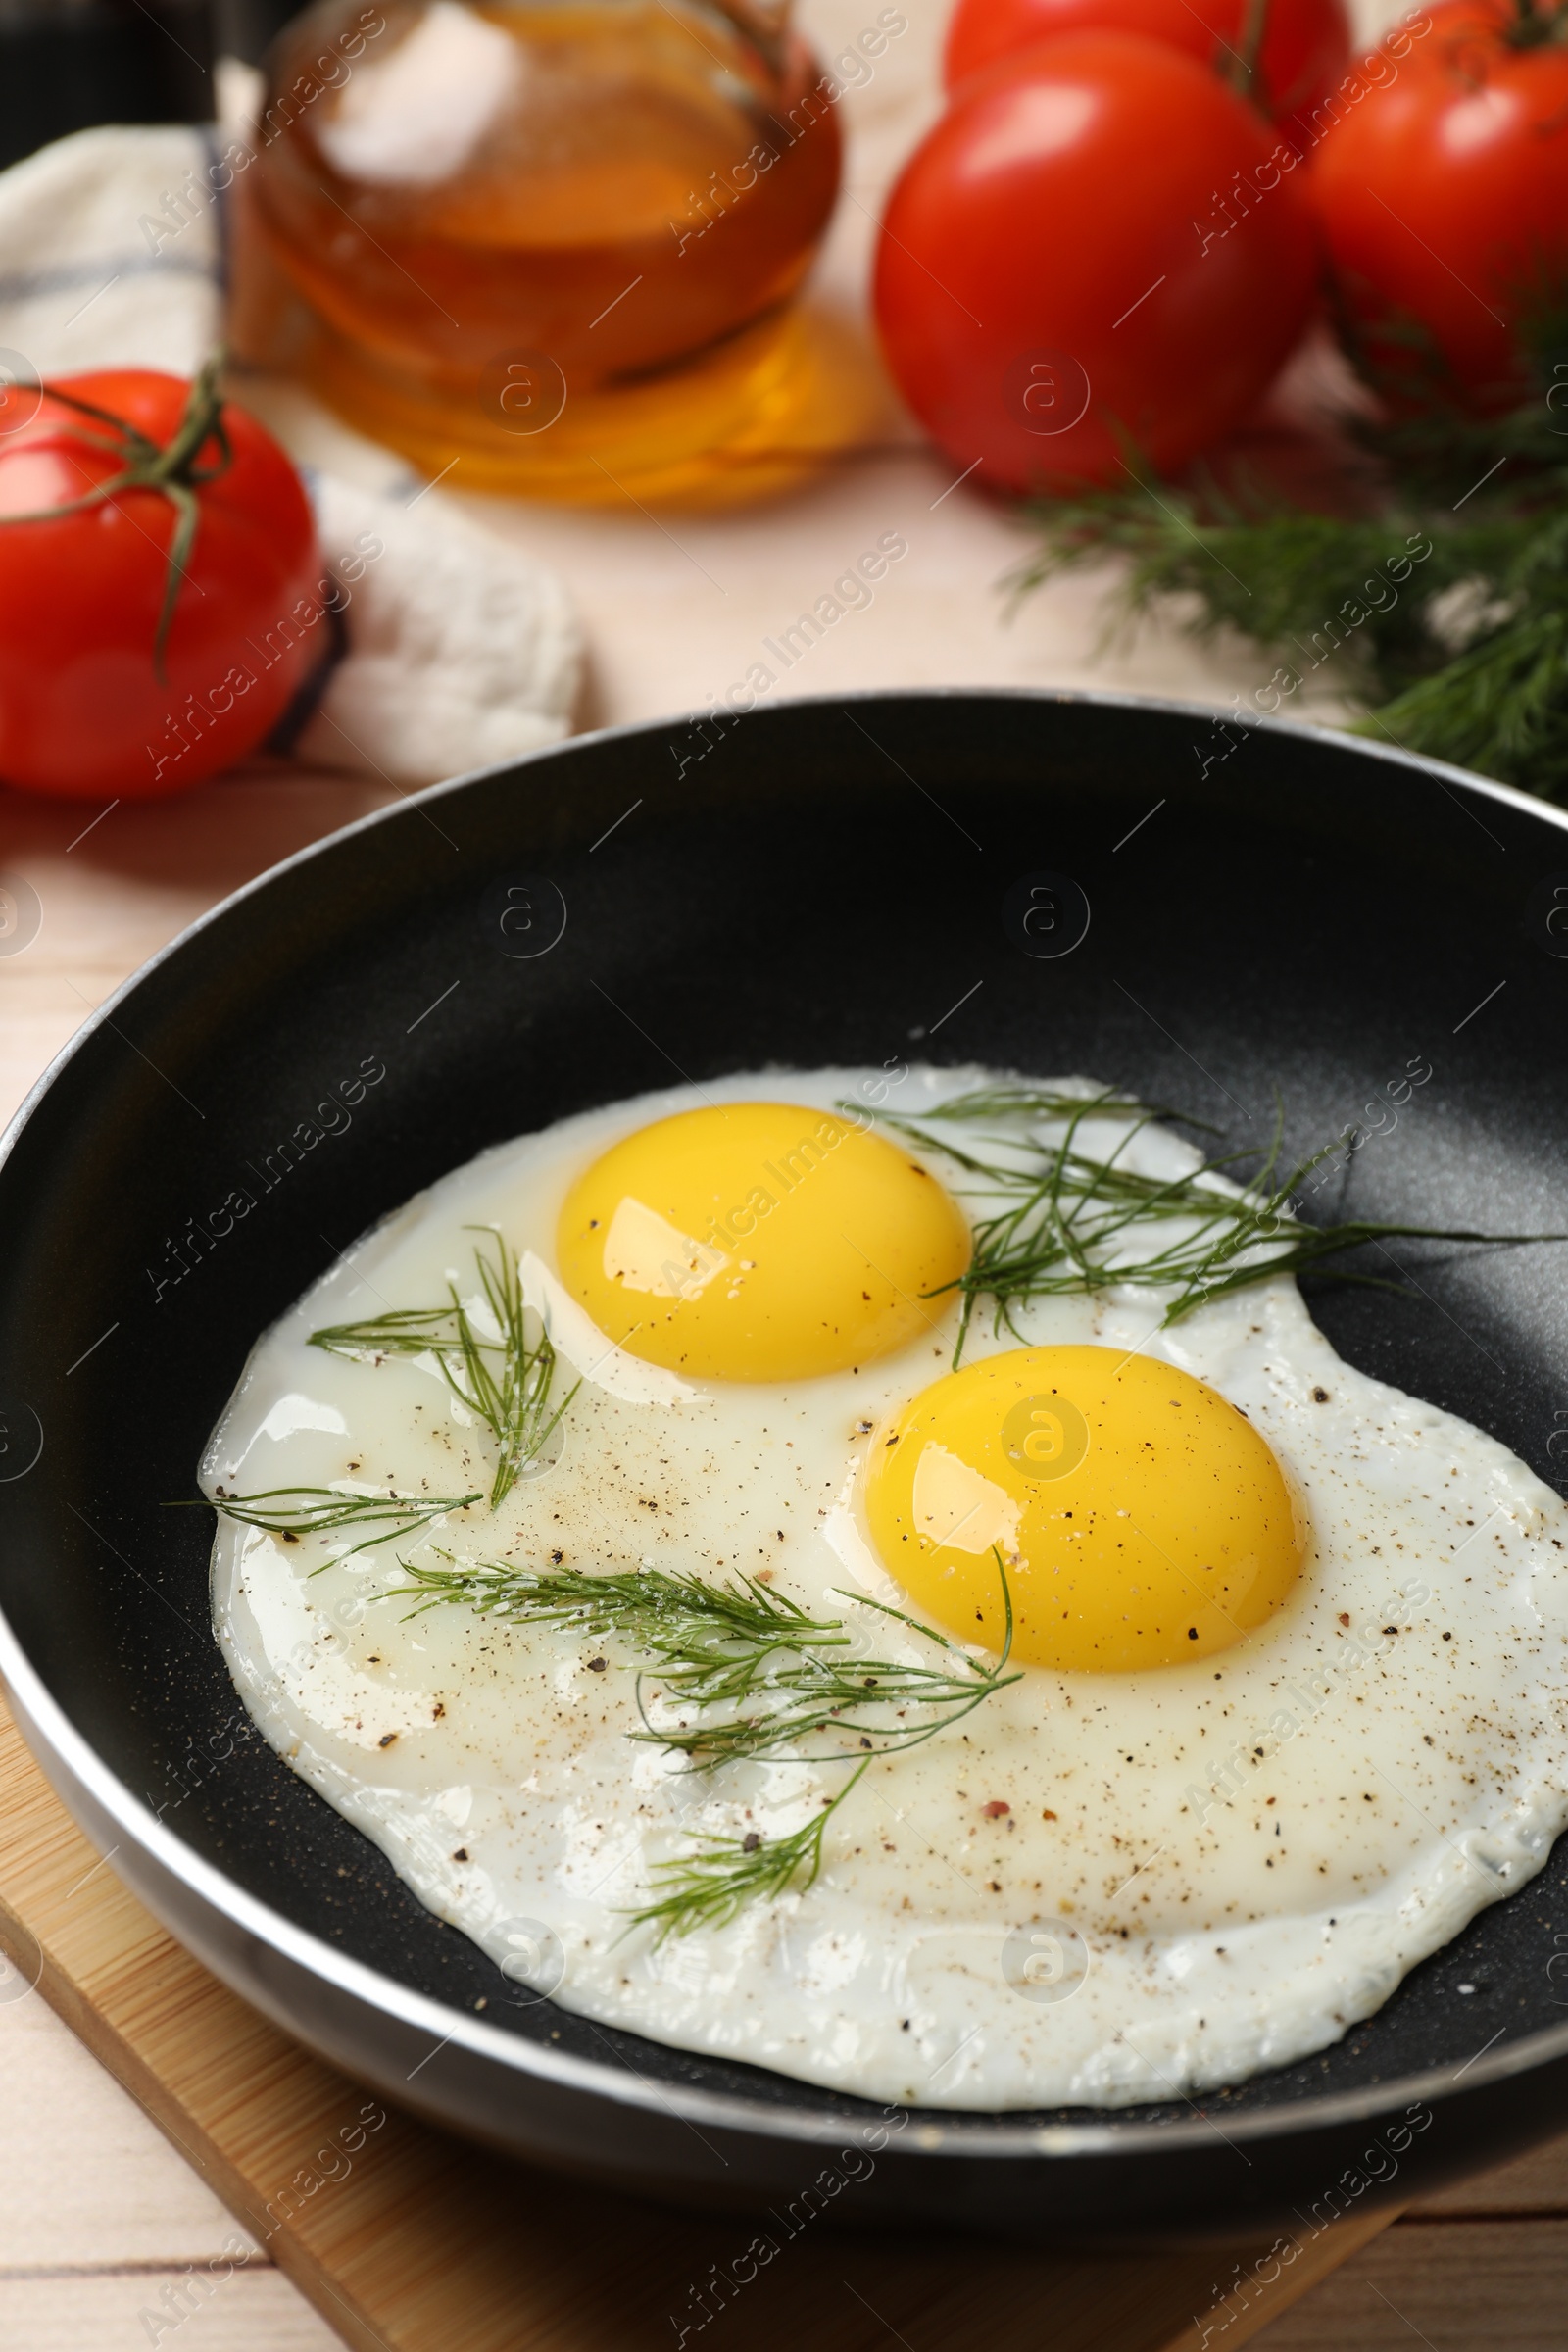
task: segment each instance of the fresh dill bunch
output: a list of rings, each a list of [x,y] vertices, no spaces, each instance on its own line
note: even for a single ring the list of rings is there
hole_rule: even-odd
[[[905,1625],[953,1660],[932,1666],[854,1655],[855,1641],[841,1618],[813,1619],[791,1600],[749,1578],[713,1585],[693,1574],[648,1569],[603,1573],[568,1569],[538,1571],[502,1562],[427,1564],[399,1561],[409,1580],[387,1594],[416,1600],[411,1616],[451,1601],[508,1621],[559,1625],[598,1637],[613,1633],[639,1657],[638,1703],[644,1730],[631,1736],[687,1757],[698,1770],[766,1758],[805,1740],[833,1736],[841,1744],[807,1761],[838,1761],[848,1740],[862,1750],[888,1754],[921,1743],[1019,1676],[1005,1673],[1012,1641],[1011,1603],[1004,1573],[1005,1634],[998,1662],[983,1665],[937,1631],[865,1594],[859,1603]],[[646,1685],[666,1708],[697,1719],[654,1724],[643,1701]]]
[[[489,1498],[492,1510],[503,1501],[526,1466],[539,1456],[581,1386],[580,1377],[552,1412],[550,1402],[558,1355],[542,1320],[525,1309],[517,1257],[500,1233],[493,1233],[498,1255],[492,1260],[482,1244],[473,1250],[482,1294],[499,1338],[482,1337],[452,1282],[447,1306],[392,1310],[379,1317],[319,1329],[311,1335],[310,1344],[353,1360],[373,1362],[391,1356],[432,1357],[455,1396],[481,1418],[498,1442],[499,1456]]]
[[[1264,647],[1282,674],[1259,712],[1289,712],[1291,694],[1333,659],[1340,692],[1348,698],[1377,704],[1443,664],[1441,650],[1430,629],[1430,608],[1438,597],[1496,571],[1518,539],[1515,532],[1501,548],[1490,527],[1479,549],[1471,531],[1426,532],[1408,508],[1396,507],[1381,521],[1307,514],[1259,500],[1247,506],[1210,483],[1190,491],[1163,482],[1146,488],[1147,475],[1120,488],[1083,492],[1031,512],[1042,530],[1042,545],[1006,581],[1016,600],[1060,573],[1114,556],[1124,558],[1124,573],[1110,600],[1111,629],[1180,598],[1184,631],[1202,642],[1232,630]],[[1393,559],[1412,564],[1404,581],[1367,586]],[[1430,550],[1416,568],[1409,539]]]
[[[220,1486],[211,1498],[205,1496],[174,1502],[165,1507],[210,1507],[236,1522],[280,1535],[285,1542],[296,1542],[307,1534],[329,1534],[345,1528],[384,1527],[383,1533],[363,1536],[341,1558],[407,1536],[444,1514],[469,1506],[481,1498],[477,1492],[456,1497],[409,1497],[348,1494],[334,1488],[287,1487],[245,1494],[229,1494]]]
[[[656,1867],[653,1900],[627,1914],[629,1928],[651,1923],[660,1941],[732,1920],[749,1901],[810,1886],[820,1870],[822,1832],[873,1760],[930,1740],[1021,1676],[1006,1672],[1014,1634],[1008,1578],[997,1552],[1005,1620],[1004,1643],[995,1664],[984,1664],[905,1613],[859,1594],[861,1603],[905,1624],[957,1663],[930,1668],[845,1655],[855,1646],[842,1619],[817,1619],[751,1578],[713,1586],[687,1572],[533,1570],[499,1562],[452,1563],[444,1569],[401,1561],[409,1581],[385,1596],[415,1598],[412,1616],[450,1601],[510,1621],[554,1624],[594,1636],[616,1635],[646,1662],[636,1690],[643,1729],[628,1736],[685,1758],[690,1769],[706,1772],[725,1763],[765,1761],[790,1748],[801,1761],[857,1765],[843,1790],[798,1831],[776,1839],[755,1830],[740,1838],[705,1836],[692,1850]],[[643,1702],[644,1681],[657,1678],[664,1701],[697,1717],[668,1726],[651,1722]],[[798,1743],[824,1735],[842,1743],[825,1752],[802,1755]]]
[[[1538,525],[1488,585],[1499,616],[1442,668],[1417,678],[1356,727],[1358,732],[1389,736],[1405,748],[1528,786],[1546,797],[1568,800],[1568,514],[1567,510]]]
[[[655,1948],[706,1926],[726,1927],[754,1898],[772,1900],[794,1887],[805,1893],[816,1880],[821,1868],[823,1836],[830,1820],[851,1795],[873,1759],[864,1757],[840,1792],[796,1831],[775,1838],[754,1830],[739,1838],[709,1834],[689,1852],[655,1866],[652,1874],[652,1900],[628,1914],[628,1930],[645,1924],[655,1927]]]
[[[1209,1298],[1282,1275],[1320,1271],[1334,1279],[1397,1290],[1399,1283],[1324,1264],[1325,1260],[1372,1241],[1399,1238],[1511,1244],[1566,1238],[1553,1235],[1503,1236],[1393,1222],[1352,1220],[1322,1227],[1306,1224],[1293,1213],[1292,1199],[1307,1177],[1343,1147],[1333,1142],[1280,1178],[1283,1115],[1261,1167],[1241,1190],[1221,1189],[1214,1179],[1246,1154],[1210,1156],[1188,1175],[1167,1179],[1139,1175],[1123,1163],[1129,1145],[1157,1114],[1111,1092],[1086,1098],[1026,1088],[994,1087],[959,1096],[926,1114],[928,1122],[988,1119],[1013,1122],[1017,1131],[983,1140],[1005,1155],[990,1160],[957,1146],[941,1132],[883,1112],[876,1114],[922,1150],[941,1153],[984,1182],[986,1200],[1002,1194],[1003,1205],[974,1221],[972,1258],[965,1272],[928,1297],[957,1290],[963,1302],[953,1363],[958,1365],[976,1307],[983,1298],[992,1301],[994,1331],[1021,1339],[1015,1311],[1040,1298],[1104,1291],[1124,1285],[1171,1290],[1161,1326],[1174,1325]],[[1107,1157],[1094,1156],[1079,1140],[1086,1119],[1133,1115],[1133,1123]]]
[[[1159,479],[1130,447],[1122,485],[1075,490],[1026,509],[1039,545],[1005,583],[1015,602],[1049,579],[1083,564],[1120,558],[1123,577],[1111,600],[1113,622],[1181,600],[1183,627],[1201,639],[1232,629],[1259,645],[1278,667],[1252,699],[1259,712],[1290,714],[1293,695],[1312,679],[1331,679],[1344,698],[1364,708],[1352,730],[1563,800],[1568,799],[1568,298],[1544,287],[1521,331],[1529,359],[1529,385],[1501,415],[1483,417],[1466,409],[1430,341],[1412,326],[1383,328],[1379,348],[1352,354],[1384,403],[1381,415],[1345,427],[1353,448],[1348,514],[1302,512],[1253,480],[1222,485],[1200,468],[1181,487]]]

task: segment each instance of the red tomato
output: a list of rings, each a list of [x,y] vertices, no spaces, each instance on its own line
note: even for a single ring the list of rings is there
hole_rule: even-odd
[[[273,439],[241,409],[223,402],[220,420],[233,456],[225,466],[218,435],[209,433],[193,456],[192,490],[199,519],[159,665],[156,648],[178,509],[156,487],[133,487],[69,513],[68,506],[125,469],[110,429],[51,395],[10,387],[0,421],[0,779],[30,790],[82,798],[160,796],[196,783],[255,747],[271,729],[325,648],[324,611],[311,512],[296,470]],[[174,438],[193,387],[160,371],[122,369],[58,378],[59,388],[124,420],[162,450]]]
[[[1313,303],[1317,253],[1311,211],[1297,187],[1295,153],[1210,72],[1168,48],[1119,32],[1072,34],[1002,63],[968,81],[907,166],[889,202],[876,262],[875,304],[885,355],[910,408],[960,466],[977,465],[982,479],[1013,491],[1121,478],[1127,437],[1158,470],[1174,470],[1235,424],[1254,403],[1301,333]]]
[[[950,24],[945,56],[945,79],[950,89],[978,70],[1044,39],[1082,29],[1115,29],[1143,35],[1180,49],[1202,65],[1221,66],[1241,51],[1249,0],[958,0]],[[1344,0],[1270,0],[1258,60],[1259,83],[1253,94],[1264,111],[1283,123],[1297,117],[1309,137],[1311,117],[1344,73],[1350,47],[1350,30]]]
[[[1568,291],[1568,14],[1544,15],[1498,0],[1452,0],[1397,29],[1349,75],[1342,117],[1313,157],[1309,183],[1326,232],[1336,289],[1375,369],[1416,394],[1423,366],[1408,338],[1412,321],[1435,342],[1466,398],[1483,413],[1506,405],[1527,389],[1518,329],[1534,310]]]

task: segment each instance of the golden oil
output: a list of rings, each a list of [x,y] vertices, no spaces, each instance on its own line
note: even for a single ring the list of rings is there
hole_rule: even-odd
[[[834,84],[782,18],[696,0],[328,0],[286,27],[273,51],[256,166],[246,176],[252,223],[296,300],[295,366],[344,418],[434,475],[461,464],[459,486],[574,500],[730,498],[768,489],[854,425],[853,361],[791,306],[833,209],[841,162]]]

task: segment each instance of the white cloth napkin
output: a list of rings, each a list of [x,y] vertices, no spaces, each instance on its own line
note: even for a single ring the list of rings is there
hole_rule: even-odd
[[[528,752],[569,733],[582,666],[579,628],[564,588],[553,573],[409,482],[410,500],[378,495],[306,468],[324,564],[344,582],[347,647],[294,750],[311,760],[416,786]],[[209,175],[230,134],[179,127],[106,127],[74,133],[0,173],[0,368],[44,377],[103,367],[138,365],[189,376],[221,337],[226,220]]]

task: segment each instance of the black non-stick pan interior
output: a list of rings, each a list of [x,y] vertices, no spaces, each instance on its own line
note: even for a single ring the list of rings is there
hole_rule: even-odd
[[[0,1395],[12,1429],[42,1431],[37,1468],[0,1483],[0,1599],[41,1676],[115,1772],[192,1846],[279,1912],[400,1983],[470,2010],[498,1988],[490,1962],[417,1904],[378,1853],[253,1735],[209,1631],[207,1514],[173,1510],[255,1337],[366,1227],[481,1147],[591,1105],[742,1068],[925,1058],[1105,1078],[1209,1125],[1213,1147],[1264,1154],[1281,1105],[1287,1158],[1341,1133],[1416,1064],[1432,1073],[1323,1201],[1374,1217],[1522,1231],[1568,1227],[1568,964],[1545,918],[1568,840],[1544,814],[1331,737],[1232,727],[1146,705],[962,695],[875,697],[597,738],[393,810],[291,863],[194,932],[93,1028],[26,1126],[0,1182]],[[1345,1357],[1494,1434],[1553,1482],[1568,1433],[1568,1250],[1461,1251],[1400,1245],[1408,1293],[1313,1287],[1312,1309]],[[1518,2036],[1565,2018],[1550,1964],[1568,1908],[1568,1840],[1539,1879],[1417,1971],[1377,2016],[1321,2056],[1225,2094],[1235,2112],[1466,2060],[1492,2035]],[[593,2029],[555,2008],[490,2006],[493,2023],[601,2060],[611,2046],[654,2082],[708,2084],[801,2110],[857,2111],[827,2091]],[[333,1094],[351,1116],[294,1152]]]

